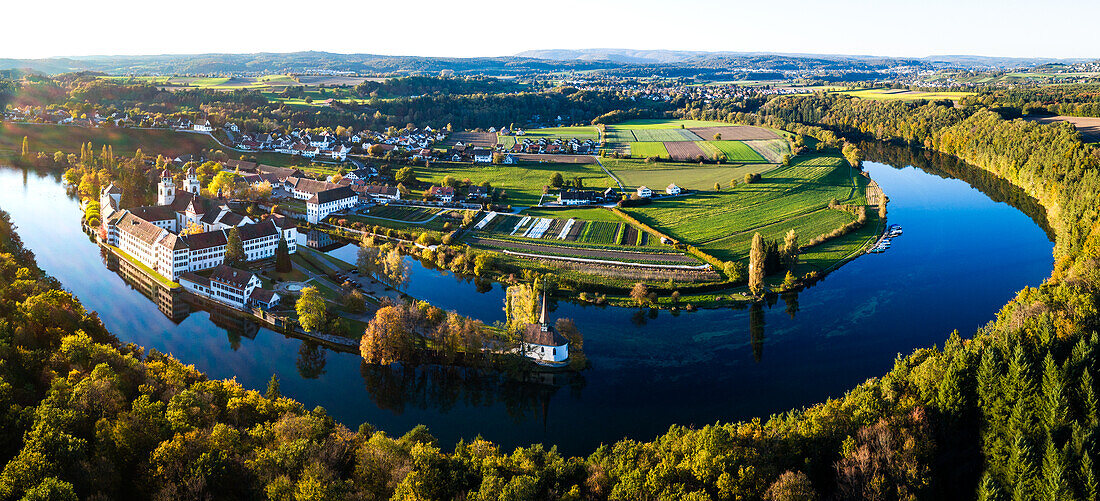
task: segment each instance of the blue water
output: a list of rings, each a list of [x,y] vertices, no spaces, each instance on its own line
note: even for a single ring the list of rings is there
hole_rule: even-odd
[[[707,310],[677,315],[560,303],[552,316],[573,318],[585,337],[585,350],[593,366],[578,377],[559,376],[520,382],[499,375],[440,368],[409,369],[365,367],[356,354],[330,352],[268,330],[225,329],[214,324],[208,312],[193,311],[177,324],[106,266],[95,245],[79,230],[79,205],[66,195],[56,177],[0,168],[0,208],[11,213],[27,246],[36,253],[40,265],[72,291],[122,340],[167,352],[216,378],[236,378],[243,386],[262,390],[273,373],[281,378],[283,392],[310,407],[320,405],[350,428],[366,422],[397,436],[423,423],[445,444],[480,435],[508,447],[539,442],[556,444],[567,454],[587,454],[598,445],[629,437],[647,441],[675,424],[700,425],[766,415],[822,401],[891,368],[896,354],[941,343],[956,329],[966,336],[987,321],[1022,287],[1039,284],[1052,270],[1051,242],[1029,217],[1005,203],[998,203],[961,180],[939,178],[914,167],[896,168],[868,161],[865,168],[891,198],[889,222],[903,225],[905,232],[887,253],[860,257],[798,296],[793,319],[783,298],[756,314],[764,320],[755,340],[750,332],[750,309]],[[440,306],[490,322],[503,319],[501,286],[480,293],[472,281],[421,267],[414,263],[408,293]],[[354,262],[354,247],[328,252]]]

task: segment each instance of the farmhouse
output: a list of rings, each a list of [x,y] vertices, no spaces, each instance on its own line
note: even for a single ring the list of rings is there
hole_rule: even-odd
[[[314,224],[318,223],[326,218],[329,214],[356,206],[359,202],[359,196],[350,188],[346,186],[338,187],[317,192],[315,195],[306,201],[307,221]]]
[[[493,152],[488,149],[478,148],[473,150],[472,154],[475,163],[491,163],[493,159]]]
[[[521,350],[525,356],[541,363],[562,364],[568,360],[569,356],[568,352],[569,342],[552,326],[547,321],[547,311],[545,294],[543,295],[541,312],[539,322],[526,325],[521,346]]]
[[[365,194],[370,200],[376,203],[387,203],[390,201],[398,200],[402,197],[399,188],[387,185],[371,185],[369,186],[365,186],[360,193],[361,195]]]
[[[468,191],[467,200],[484,200],[490,198],[490,191],[488,187],[480,186],[471,186]]]
[[[428,192],[428,198],[439,200],[439,201],[448,203],[452,201],[454,197],[454,188],[449,186],[433,186]]]
[[[650,198],[653,194],[651,189],[644,185],[637,188],[636,193],[639,197],[644,198]]]
[[[194,121],[192,127],[194,131],[205,132],[212,132],[213,128],[210,122],[204,119]]]
[[[590,190],[580,190],[568,189],[560,191],[558,198],[558,203],[564,205],[581,205],[596,204],[602,200],[600,193]]]
[[[665,190],[666,194],[671,195],[679,195],[681,192],[681,188],[674,183],[667,186]]]

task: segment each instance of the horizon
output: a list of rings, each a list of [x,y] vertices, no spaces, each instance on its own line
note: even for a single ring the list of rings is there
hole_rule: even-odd
[[[269,54],[273,55],[315,53],[340,55],[344,56],[365,55],[384,57],[417,58],[463,59],[522,57],[541,58],[521,55],[526,52],[589,51],[680,52],[708,55],[730,54],[739,55],[757,54],[764,55],[867,58],[898,59],[923,59],[961,57],[970,57],[996,59],[1044,59],[1061,61],[1066,60],[1100,60],[1100,55],[1092,56],[1068,56],[1064,57],[1044,55],[1026,56],[980,54],[981,53],[940,53],[921,55],[899,55],[868,53],[851,53],[761,50],[713,50],[613,47],[590,47],[568,48],[555,47],[527,49],[513,53],[459,56],[420,54],[406,54],[354,51],[341,51],[314,49],[305,49],[281,51],[258,50],[254,51],[173,52],[125,53],[101,53],[54,55],[38,57],[14,57],[0,56],[0,59],[21,60],[25,61],[104,58],[175,57],[220,55],[237,56]]]
[[[332,11],[340,21],[333,30],[318,26],[329,18],[308,15],[301,25],[294,23],[292,2],[248,4],[196,0],[183,9],[154,6],[135,0],[117,0],[106,6],[82,2],[60,10],[41,3],[21,3],[5,8],[10,20],[50,19],[50,30],[78,35],[80,50],[74,50],[69,36],[42,36],[41,23],[13,22],[0,35],[0,58],[31,59],[157,55],[282,53],[312,50],[345,54],[414,55],[421,57],[497,57],[554,46],[573,51],[593,47],[633,47],[653,44],[654,36],[661,38],[663,48],[646,50],[795,53],[830,55],[875,54],[879,57],[917,58],[941,55],[1068,59],[1091,59],[1100,41],[1090,21],[1100,16],[1100,5],[1078,0],[1061,1],[1054,11],[1071,9],[1076,13],[1050,28],[1004,29],[1034,16],[1034,4],[1023,0],[1009,0],[993,7],[972,0],[961,4],[943,0],[924,1],[919,9],[854,0],[838,0],[825,9],[808,0],[796,0],[784,6],[782,22],[775,21],[775,8],[750,2],[687,1],[670,8],[657,0],[613,0],[592,5],[580,0],[565,0],[553,9],[523,6],[505,10],[489,0],[474,0],[460,3],[429,0],[417,11],[433,13],[412,17],[403,4],[389,3]],[[163,36],[149,36],[168,15],[173,21]],[[727,23],[716,28],[699,24],[700,19],[720,19]]]

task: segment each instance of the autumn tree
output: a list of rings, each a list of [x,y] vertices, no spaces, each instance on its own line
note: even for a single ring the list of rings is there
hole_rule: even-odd
[[[639,306],[644,306],[650,303],[649,292],[647,286],[641,282],[637,282],[632,287],[630,295],[631,299]]]
[[[328,314],[328,308],[324,298],[319,290],[316,286],[309,286],[301,289],[301,294],[296,303],[296,312],[298,316],[299,323],[306,332],[315,332],[321,329],[325,325]]]
[[[360,348],[361,355],[366,362],[384,365],[411,358],[415,348],[414,333],[408,306],[386,306],[378,310],[368,325],[361,339]]]

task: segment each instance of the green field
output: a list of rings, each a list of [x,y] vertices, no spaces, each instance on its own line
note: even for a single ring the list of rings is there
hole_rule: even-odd
[[[571,127],[564,127],[546,128],[525,130],[523,136],[519,136],[520,138],[545,139],[564,139],[575,138],[583,140],[586,139],[597,139],[598,135],[597,129],[592,126],[575,126]]]
[[[828,155],[801,156],[792,166],[777,168],[764,173],[761,182],[749,184],[740,183],[736,189],[701,193],[692,196],[657,202],[644,206],[624,210],[639,220],[680,240],[703,247],[713,243],[712,251],[722,247],[733,255],[739,255],[742,242],[733,237],[737,234],[750,233],[799,217],[796,229],[805,241],[820,233],[819,229],[836,221],[821,221],[825,217],[834,217],[827,212],[811,215],[826,208],[833,197],[842,203],[864,203],[863,188],[867,181],[863,176],[854,176],[842,158]],[[726,245],[717,241],[727,239]]]
[[[713,147],[725,155],[728,162],[749,163],[767,162],[766,159],[744,142],[740,141],[723,140],[721,141],[709,141],[702,143],[709,147]]]
[[[780,163],[783,156],[790,153],[790,143],[785,139],[774,139],[770,140],[754,140],[742,141],[747,145],[753,149],[770,162],[775,163]]]
[[[526,216],[550,218],[561,218],[566,219],[573,218],[588,221],[623,222],[622,218],[610,210],[603,208],[580,208],[558,209],[534,208],[529,208],[522,211],[521,215]]]
[[[632,142],[630,145],[630,155],[634,157],[643,158],[653,157],[664,158],[670,158],[667,150],[662,142]]]
[[[525,163],[512,165],[490,165],[435,162],[429,167],[416,167],[415,171],[420,181],[438,184],[448,175],[460,180],[469,179],[476,185],[488,180],[494,188],[506,190],[507,197],[502,203],[518,206],[536,206],[543,194],[543,187],[549,184],[550,177],[555,173],[561,173],[564,179],[571,180],[575,177],[580,177],[585,188],[601,189],[617,185],[597,165],[578,164]]]
[[[131,155],[138,149],[142,149],[145,155],[155,157],[158,153],[173,157],[188,153],[197,154],[203,149],[219,149],[218,144],[207,135],[169,130],[121,129],[111,128],[91,128],[50,124],[20,124],[5,122],[0,127],[0,149],[19,151],[23,137],[27,136],[32,151],[78,153],[82,143],[91,142],[97,153],[102,145],[111,145],[116,155]]]
[[[739,182],[746,173],[762,173],[774,168],[773,164],[755,164],[724,166],[706,165],[680,169],[646,169],[612,170],[626,188],[630,189],[645,185],[656,191],[663,191],[670,183],[674,183],[683,189],[692,190],[713,190],[714,183],[719,183],[723,190],[727,189],[731,180],[736,178]]]

